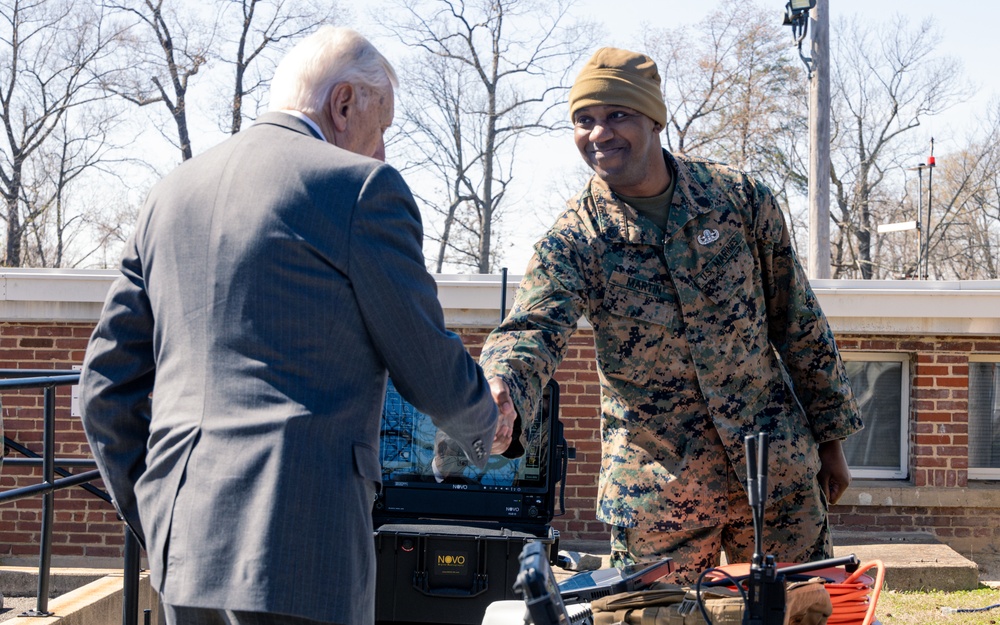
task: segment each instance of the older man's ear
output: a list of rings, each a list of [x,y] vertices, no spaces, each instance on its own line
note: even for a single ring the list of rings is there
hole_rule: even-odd
[[[335,86],[331,92],[330,98],[328,103],[330,118],[334,128],[338,132],[344,132],[348,127],[350,117],[354,114],[358,105],[357,91],[353,85],[345,82]]]

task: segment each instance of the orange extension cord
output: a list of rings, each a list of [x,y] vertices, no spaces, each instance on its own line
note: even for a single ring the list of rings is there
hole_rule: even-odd
[[[825,587],[831,599],[833,610],[827,622],[830,625],[871,625],[874,619],[875,610],[884,580],[885,572],[883,563],[879,560],[874,560],[863,564],[853,573],[841,583],[826,583]],[[878,567],[873,587],[857,581],[866,571]]]

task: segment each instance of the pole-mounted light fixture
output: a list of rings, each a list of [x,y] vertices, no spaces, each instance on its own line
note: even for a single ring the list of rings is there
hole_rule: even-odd
[[[812,75],[812,59],[804,55],[802,51],[802,44],[808,32],[808,18],[809,10],[814,9],[818,0],[789,0],[786,4],[786,8],[783,23],[792,27],[793,38],[798,49],[799,55],[806,66],[810,79]]]
[[[918,172],[918,197],[917,218],[918,244],[917,279],[929,279],[929,266],[932,204],[933,172],[936,165],[936,160],[934,156],[934,138],[930,139],[930,154],[926,162],[906,169]],[[929,171],[928,198],[927,203],[926,226],[923,225],[923,195],[922,176],[924,168]]]

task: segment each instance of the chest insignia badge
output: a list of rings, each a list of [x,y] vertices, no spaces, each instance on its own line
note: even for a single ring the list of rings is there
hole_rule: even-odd
[[[698,243],[702,245],[707,245],[716,241],[719,239],[720,235],[719,231],[716,229],[705,229],[697,238]]]

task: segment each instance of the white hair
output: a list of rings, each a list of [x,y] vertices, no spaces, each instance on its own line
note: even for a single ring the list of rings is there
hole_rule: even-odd
[[[316,116],[323,115],[333,89],[337,84],[348,83],[358,87],[359,108],[365,108],[369,89],[383,93],[398,86],[398,79],[392,65],[365,37],[353,30],[341,27],[323,26],[291,49],[279,64],[272,79],[270,88],[269,111],[289,109]]]

